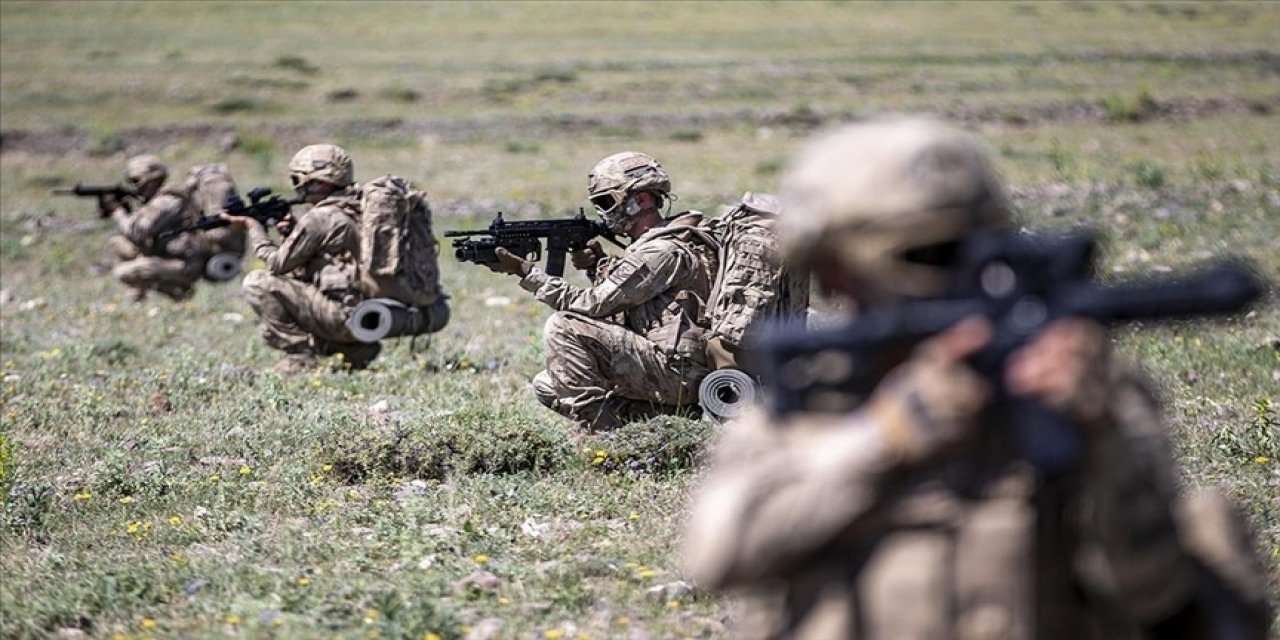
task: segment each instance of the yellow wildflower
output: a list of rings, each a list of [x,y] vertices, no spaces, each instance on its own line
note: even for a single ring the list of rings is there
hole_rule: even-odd
[[[180,516],[175,515],[169,517],[168,520],[169,524],[176,527],[181,525],[183,521]]]
[[[1254,462],[1257,464],[1265,464],[1270,461],[1270,457],[1261,455],[1254,458]]]
[[[296,582],[300,586],[306,587],[311,584],[310,578],[305,577],[299,577]]]
[[[242,476],[250,476],[253,472],[252,468],[246,465],[242,465],[239,469],[239,474]]]
[[[440,636],[436,633],[428,632],[423,636],[422,640],[442,640]]]
[[[596,450],[595,455],[595,457],[607,457],[608,455],[607,451],[602,449],[600,450]]]
[[[328,472],[332,471],[334,465],[330,464],[326,464],[321,467],[323,472]]]
[[[667,608],[675,610],[680,608],[681,604],[678,600],[671,600],[666,603]]]
[[[633,570],[641,568],[640,564],[633,562],[629,561],[624,563],[623,567],[630,570]]]
[[[644,569],[637,572],[636,576],[642,579],[648,579],[653,578],[656,574],[656,572],[650,569]]]
[[[499,604],[504,605],[506,605],[510,603],[510,599],[506,597],[499,597],[498,600]]]
[[[129,496],[126,496],[119,499],[118,502],[126,505],[131,504],[135,501],[133,497]]]
[[[219,483],[221,479],[220,475],[216,474],[215,474],[211,476],[210,475],[209,482],[214,484]]]
[[[638,521],[640,517],[639,513],[632,511],[628,517],[629,520],[633,522]]]
[[[478,554],[472,559],[478,564],[484,564],[489,561],[489,557],[485,554]]]
[[[141,626],[145,629],[150,630],[155,629],[158,625],[157,621],[151,618],[143,618],[141,621]]]
[[[224,622],[229,625],[238,625],[241,623],[241,619],[238,615],[230,614],[224,617]]]
[[[556,629],[551,629],[544,631],[543,636],[546,640],[558,640],[564,636],[564,632],[560,630]]]
[[[374,623],[380,614],[379,610],[375,609],[367,609],[364,615],[364,621],[366,624],[370,624]]]
[[[79,493],[75,494],[74,499],[76,501],[88,501],[93,499],[93,494],[89,492]]]

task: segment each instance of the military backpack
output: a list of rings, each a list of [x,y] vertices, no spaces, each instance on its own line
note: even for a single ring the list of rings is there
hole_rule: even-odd
[[[440,296],[437,242],[433,234],[432,217],[425,192],[414,190],[408,181],[395,175],[386,175],[365,183],[360,192],[361,212],[359,278],[361,290],[368,298],[390,298],[412,306],[424,307],[433,304]]]

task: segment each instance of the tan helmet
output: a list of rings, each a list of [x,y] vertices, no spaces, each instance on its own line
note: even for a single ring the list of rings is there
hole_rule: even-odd
[[[151,182],[162,183],[168,176],[168,169],[156,155],[145,154],[132,157],[126,162],[125,175],[126,181],[136,187]]]
[[[782,182],[783,213],[777,223],[780,248],[789,260],[801,262],[830,259],[855,278],[868,293],[918,297],[938,294],[946,286],[949,273],[937,258],[965,234],[977,228],[1002,226],[1009,223],[1007,200],[984,147],[974,137],[954,127],[926,119],[898,117],[849,125],[814,139],[793,162]]]
[[[609,156],[595,165],[588,176],[587,190],[589,198],[610,229],[620,232],[627,226],[627,222],[637,211],[628,211],[623,205],[628,195],[643,191],[653,192],[672,199],[670,177],[657,160],[647,154],[631,151],[626,151]]]
[[[312,182],[323,182],[339,188],[347,187],[354,183],[354,168],[352,159],[344,149],[338,146],[329,144],[317,144],[304,147],[295,154],[288,164],[288,169],[291,181],[295,189]]]

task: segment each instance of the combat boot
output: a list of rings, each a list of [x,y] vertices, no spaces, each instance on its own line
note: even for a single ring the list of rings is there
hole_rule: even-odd
[[[344,368],[354,371],[367,369],[380,353],[382,344],[376,343],[357,343],[343,344],[337,347],[336,351],[342,358]]]
[[[309,372],[317,368],[319,364],[319,359],[316,355],[309,353],[291,353],[286,355],[271,368],[272,371],[280,375],[287,376],[295,375]]]
[[[181,302],[190,299],[194,294],[194,287],[187,285],[162,285],[156,290],[176,302]]]

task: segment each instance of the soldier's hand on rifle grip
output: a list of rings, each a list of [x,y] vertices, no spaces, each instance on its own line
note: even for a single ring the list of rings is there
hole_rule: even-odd
[[[1068,318],[1055,322],[1008,358],[1005,373],[1005,386],[1011,394],[1028,397],[1064,413],[1088,432],[1104,428],[1107,421],[1110,403],[1110,345],[1104,330],[1098,323],[1082,318]]]
[[[276,222],[275,226],[278,232],[283,236],[288,236],[292,231],[296,222],[292,214],[288,214]]]
[[[98,205],[100,217],[105,218],[111,217],[116,210],[123,207],[123,202],[118,198],[111,195],[102,195],[98,197]]]
[[[991,325],[983,318],[971,318],[919,345],[908,360],[890,373],[876,389],[865,405],[869,419],[881,429],[887,445],[905,461],[912,462],[927,458],[964,437],[993,394],[990,385],[966,363],[966,358],[981,349],[991,338]]]
[[[586,242],[584,248],[580,250],[572,252],[570,256],[572,264],[574,268],[589,274],[594,272],[599,262],[606,255],[598,239],[592,238]]]
[[[496,273],[503,273],[523,277],[527,275],[533,268],[533,263],[522,258],[501,247],[495,249],[496,263],[485,263],[490,270]]]

